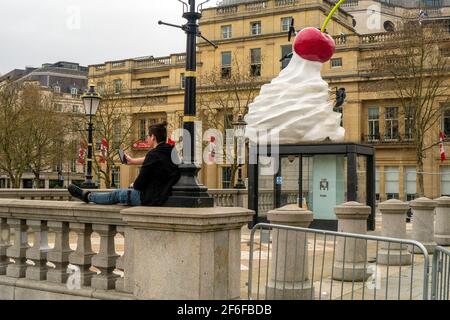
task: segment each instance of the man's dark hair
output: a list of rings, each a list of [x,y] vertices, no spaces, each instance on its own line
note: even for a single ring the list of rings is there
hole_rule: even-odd
[[[168,125],[166,121],[163,122],[158,124],[151,125],[149,128],[149,135],[153,135],[155,136],[158,143],[165,142],[167,141],[167,125]]]

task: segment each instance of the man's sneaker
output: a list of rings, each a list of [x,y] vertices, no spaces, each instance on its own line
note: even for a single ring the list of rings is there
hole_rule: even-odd
[[[90,198],[87,196],[91,193],[89,191],[85,191],[77,186],[73,184],[70,184],[68,188],[69,193],[74,197],[88,203],[90,202],[88,198]]]

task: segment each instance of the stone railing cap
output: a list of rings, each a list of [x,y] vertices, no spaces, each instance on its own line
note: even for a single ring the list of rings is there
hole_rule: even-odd
[[[391,199],[386,201],[379,204],[379,207],[380,211],[388,211],[396,213],[406,213],[409,207],[408,203],[406,203],[396,199]]]
[[[286,223],[290,222],[295,223],[307,222],[311,222],[314,220],[314,216],[312,212],[298,206],[299,205],[292,204],[284,206],[284,207],[269,211],[267,215],[269,221],[274,222],[272,223],[281,222]]]
[[[410,202],[410,207],[413,209],[431,209],[435,208],[438,204],[438,202],[424,197],[421,197]]]
[[[348,202],[341,205],[335,207],[334,212],[335,210],[335,213],[339,219],[367,219],[371,212],[371,207],[357,202]]]
[[[446,196],[444,196],[439,198],[438,198],[433,201],[436,201],[438,203],[438,207],[450,207],[450,197]]]

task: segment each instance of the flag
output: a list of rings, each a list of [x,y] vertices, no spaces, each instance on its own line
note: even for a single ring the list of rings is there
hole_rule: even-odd
[[[446,156],[444,147],[445,135],[443,132],[440,132],[440,141],[439,145],[441,160],[442,162],[446,160]]]
[[[105,138],[103,138],[101,142],[101,144],[100,151],[101,149],[100,163],[106,163],[106,159],[108,150],[109,149],[109,145]]]
[[[175,146],[176,144],[176,142],[170,138],[169,138],[167,143],[172,146]]]
[[[87,147],[87,145],[86,141],[82,140],[80,140],[80,145],[78,159],[78,163],[82,165],[86,164],[85,163],[85,159]]]

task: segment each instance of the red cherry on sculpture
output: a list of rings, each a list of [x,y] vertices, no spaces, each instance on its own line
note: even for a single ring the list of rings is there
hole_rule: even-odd
[[[323,63],[331,59],[335,51],[335,42],[332,37],[327,34],[322,32],[316,28],[309,27],[300,31],[297,35],[295,39],[293,47],[296,53],[301,57],[307,60],[312,61],[321,62]]]

